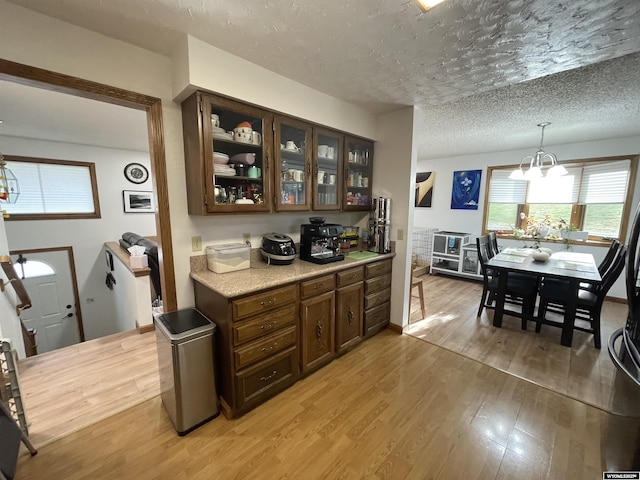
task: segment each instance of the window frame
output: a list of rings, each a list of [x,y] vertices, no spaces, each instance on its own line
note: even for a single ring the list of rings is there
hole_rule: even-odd
[[[98,186],[95,165],[96,163],[67,160],[63,160],[34,157],[28,157],[9,155],[4,155],[4,159],[9,162],[17,162],[47,164],[65,165],[85,167],[89,170],[93,201],[94,211],[87,213],[31,213],[27,214],[11,213],[4,221],[37,220],[55,220],[78,219],[90,219],[101,218],[101,214],[98,191]]]
[[[617,156],[567,160],[562,162],[562,165],[566,167],[583,167],[595,163],[604,163],[625,160],[630,161],[626,195],[623,208],[619,236],[619,240],[622,241],[627,238],[627,227],[633,205],[633,197],[640,155],[636,154],[632,155],[621,155]],[[485,235],[490,231],[487,226],[491,180],[492,174],[494,170],[512,170],[518,168],[519,164],[510,165],[488,166],[487,177],[487,182],[485,190],[485,205],[482,222],[482,231]],[[587,205],[575,203],[572,206],[571,218],[569,220],[570,225],[576,225],[581,229],[585,218],[585,210]],[[593,245],[609,245],[611,238],[605,237],[594,235],[589,235],[587,242]],[[526,203],[522,204],[518,204],[517,215],[523,213],[528,216],[531,204]],[[513,237],[513,230],[509,231],[502,230],[501,236],[506,237]],[[554,240],[543,240],[545,241],[554,242]],[[574,240],[569,243],[576,243]]]

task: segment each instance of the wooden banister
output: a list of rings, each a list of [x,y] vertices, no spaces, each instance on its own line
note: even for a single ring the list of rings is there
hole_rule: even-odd
[[[12,284],[20,302],[16,307],[16,313],[19,318],[22,311],[31,307],[31,300],[21,280],[16,273],[10,257],[3,254],[0,258],[0,264],[9,281],[0,280],[0,291],[4,292],[7,285]],[[27,328],[20,318],[20,320],[26,356],[28,357],[37,354],[36,334],[36,330],[32,328]]]

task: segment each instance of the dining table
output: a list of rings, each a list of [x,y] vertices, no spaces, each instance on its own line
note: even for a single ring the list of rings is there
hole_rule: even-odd
[[[507,314],[529,320],[535,320],[534,316],[505,309],[505,300],[507,288],[507,279],[510,272],[519,273],[524,273],[535,276],[540,280],[544,278],[554,278],[568,283],[568,294],[566,298],[564,320],[562,324],[561,345],[570,347],[572,343],[579,287],[581,282],[596,284],[600,283],[602,279],[592,254],[567,251],[555,252],[545,261],[536,261],[533,257],[533,253],[537,250],[529,248],[515,248],[511,247],[504,249],[489,260],[486,265],[495,271],[498,279],[493,322],[494,327],[502,327],[503,314]]]

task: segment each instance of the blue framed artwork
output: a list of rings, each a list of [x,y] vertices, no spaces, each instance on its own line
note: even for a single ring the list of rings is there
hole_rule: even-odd
[[[478,205],[482,170],[472,170],[468,171],[453,171],[453,180],[451,202],[451,209],[478,210]]]

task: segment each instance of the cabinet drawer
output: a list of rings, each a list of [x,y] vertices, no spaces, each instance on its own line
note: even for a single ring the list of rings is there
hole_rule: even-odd
[[[386,260],[369,264],[365,266],[366,270],[366,278],[371,278],[382,275],[386,273],[391,272],[392,268],[392,261],[390,260]]]
[[[233,316],[236,320],[259,312],[263,312],[272,310],[297,301],[297,289],[295,285],[289,286],[275,289],[238,300],[233,301]]]
[[[392,289],[389,288],[373,293],[365,295],[365,310],[370,309],[389,301],[391,294],[391,290]]]
[[[389,273],[384,275],[370,279],[366,280],[365,285],[365,294],[373,293],[380,290],[387,288],[391,286],[391,281],[392,277],[391,273]]]
[[[246,407],[251,407],[246,403],[258,404],[282,390],[294,382],[298,375],[298,350],[294,347],[292,347],[246,370],[236,373],[236,379],[235,383],[237,408]]]
[[[310,296],[315,295],[321,294],[333,290],[335,287],[335,276],[332,274],[303,282],[301,282],[300,286],[301,298],[305,298]]]
[[[252,319],[239,323],[234,324],[233,329],[233,335],[234,345],[237,346],[288,326],[294,325],[296,321],[297,311],[296,305],[292,305],[285,308],[261,315],[256,319]]]
[[[390,319],[390,302],[387,302],[374,308],[366,311],[364,315],[364,334],[366,338],[376,333],[389,323]]]
[[[234,353],[236,369],[240,370],[256,362],[268,357],[285,348],[296,344],[297,336],[297,328],[293,326],[279,332],[276,332],[252,343],[238,349]]]
[[[338,288],[353,284],[362,281],[364,277],[364,267],[358,267],[352,269],[346,270],[342,272],[337,272],[337,284]]]

